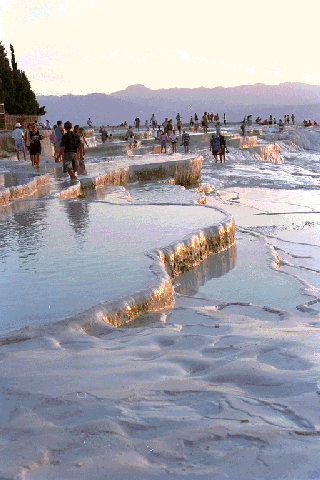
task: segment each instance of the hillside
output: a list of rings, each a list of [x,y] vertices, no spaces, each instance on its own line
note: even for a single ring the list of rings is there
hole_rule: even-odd
[[[155,106],[160,107],[162,102],[188,102],[192,105],[194,102],[215,105],[215,104],[228,106],[241,105],[294,105],[313,104],[320,103],[320,86],[316,85],[309,85],[302,83],[294,83],[286,82],[278,85],[266,85],[262,83],[253,85],[230,87],[229,88],[217,87],[211,89],[202,87],[194,89],[179,88],[152,90],[142,85],[129,86],[124,90],[112,93],[112,97],[136,103],[140,103],[148,106],[153,103]]]

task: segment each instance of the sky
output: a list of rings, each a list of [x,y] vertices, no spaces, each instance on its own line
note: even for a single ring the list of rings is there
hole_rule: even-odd
[[[131,85],[142,84],[151,89],[168,88],[227,87],[260,83],[274,85],[288,81],[320,85],[320,56],[317,52],[319,20],[318,15],[319,0],[310,0],[306,3],[294,0],[241,1],[229,0],[220,1],[215,0],[162,2],[117,0],[66,0],[62,1],[34,0],[30,2],[13,0],[0,0],[0,39],[10,59],[10,43],[14,48],[18,67],[26,73],[34,92],[38,95],[52,95],[100,93],[109,93],[122,90]]]

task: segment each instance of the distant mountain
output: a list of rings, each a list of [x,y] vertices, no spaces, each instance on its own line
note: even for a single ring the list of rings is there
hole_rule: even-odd
[[[133,120],[139,112],[137,112],[137,105],[130,102],[115,98],[103,93],[94,93],[86,95],[74,95],[70,94],[61,96],[37,96],[37,101],[44,105],[47,113],[42,119],[49,119],[52,124],[60,120],[64,121],[69,120],[74,124],[85,125],[89,117],[90,117],[95,125],[119,124],[125,121],[129,122]]]
[[[152,90],[142,85],[129,86],[124,90],[110,94],[96,93],[85,95],[43,96],[37,96],[38,104],[45,105],[47,113],[44,118],[54,123],[59,119],[64,121],[68,119],[74,124],[86,125],[86,121],[90,117],[95,125],[117,125],[125,121],[129,124],[134,122],[134,118],[138,116],[143,124],[154,112],[158,121],[162,122],[165,117],[174,118],[179,111],[184,122],[188,122],[191,116],[196,112],[200,118],[204,111],[218,113],[222,117],[225,112],[229,121],[239,121],[246,115],[250,114],[264,118],[268,118],[270,114],[280,119],[286,114],[295,114],[297,121],[305,119],[315,119],[320,120],[320,86],[286,82],[276,86],[259,84],[226,88],[216,87],[211,89],[203,87],[192,89],[180,88]]]
[[[320,86],[316,85],[309,85],[302,83],[294,83],[286,82],[279,85],[266,85],[261,83],[245,86],[240,86],[225,88],[221,87],[209,88],[202,87],[194,89],[179,88],[152,90],[141,85],[130,86],[124,90],[112,93],[111,96],[117,98],[127,101],[136,102],[147,105],[153,102],[155,106],[160,107],[163,102],[186,102],[190,104],[197,103],[205,104],[210,111],[217,105],[233,106],[238,105],[290,105],[311,104],[320,103]]]

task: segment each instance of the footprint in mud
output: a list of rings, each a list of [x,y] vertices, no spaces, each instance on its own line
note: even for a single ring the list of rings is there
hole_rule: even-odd
[[[257,361],[274,367],[279,370],[289,370],[294,371],[307,370],[311,368],[313,364],[306,360],[290,353],[273,349],[261,354],[257,357]]]

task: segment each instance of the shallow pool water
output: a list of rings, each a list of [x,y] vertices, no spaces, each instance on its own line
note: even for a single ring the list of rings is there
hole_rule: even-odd
[[[10,217],[0,220],[0,305],[1,331],[15,329],[25,325],[47,323],[81,312],[101,302],[117,298],[140,290],[148,284],[154,277],[150,270],[151,260],[144,254],[155,248],[162,247],[181,239],[194,230],[217,223],[222,219],[223,214],[205,206],[171,205],[117,205],[108,203],[71,200],[51,199],[21,202],[22,209],[17,211]]]

